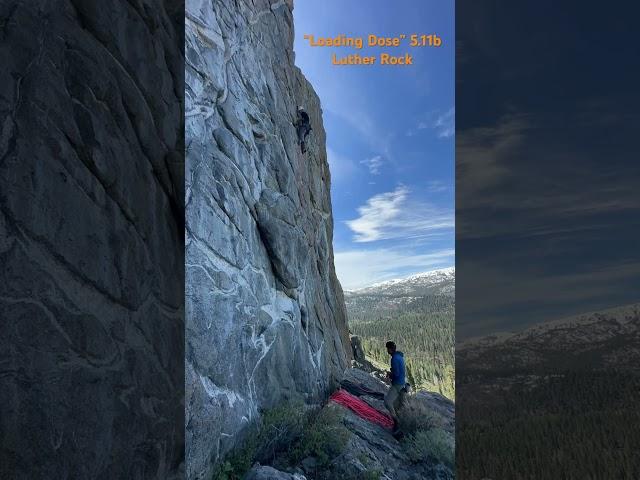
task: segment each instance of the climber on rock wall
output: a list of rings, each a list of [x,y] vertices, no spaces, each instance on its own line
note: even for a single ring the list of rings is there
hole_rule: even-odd
[[[306,147],[305,142],[308,135],[312,128],[311,128],[309,116],[303,108],[302,106],[298,106],[297,113],[297,118],[294,124],[297,130],[297,134],[302,153],[306,153]]]
[[[384,402],[394,422],[394,433],[398,433],[399,427],[397,411],[397,405],[403,401],[405,389],[405,363],[403,353],[398,351],[394,342],[388,340],[386,347],[388,354],[391,355],[391,370],[387,373],[387,377],[391,380],[391,385],[388,392],[385,397]]]

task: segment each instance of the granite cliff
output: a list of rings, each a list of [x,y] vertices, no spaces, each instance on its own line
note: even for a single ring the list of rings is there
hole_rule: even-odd
[[[86,2],[77,0],[27,1],[4,0],[0,2],[0,276],[0,479],[181,478],[184,455],[183,404],[184,261],[183,212],[184,173],[183,100],[183,3],[155,0]]]
[[[188,0],[185,13],[186,259],[186,457],[188,478],[205,478],[227,453],[242,443],[248,426],[256,421],[261,411],[285,401],[321,402],[338,383],[352,356],[342,291],[334,270],[332,243],[333,222],[330,195],[330,180],[320,102],[314,90],[294,64],[292,1]],[[297,105],[305,106],[313,127],[306,154],[301,154],[293,124]]]

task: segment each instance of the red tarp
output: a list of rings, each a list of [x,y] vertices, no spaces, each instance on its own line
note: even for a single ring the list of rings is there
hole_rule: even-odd
[[[331,395],[330,400],[348,408],[362,418],[369,421],[380,425],[391,430],[393,427],[393,421],[391,417],[377,410],[359,398],[349,393],[345,390],[339,390]]]

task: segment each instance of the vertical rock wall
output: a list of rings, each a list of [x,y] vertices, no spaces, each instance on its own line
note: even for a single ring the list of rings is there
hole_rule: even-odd
[[[103,479],[180,478],[183,459],[184,326],[183,147],[183,4],[159,0],[103,1],[61,0],[0,0],[0,285],[0,479]]]
[[[330,179],[319,98],[294,63],[292,1],[188,0],[186,8],[185,57],[186,175],[186,457],[188,478],[204,478],[223,456],[242,441],[244,428],[255,420],[260,411],[292,398],[313,402],[321,400],[347,366],[351,355],[342,291],[334,271],[332,244],[333,223],[330,196]],[[310,116],[313,129],[306,155],[301,155],[293,124],[297,105],[303,105]]]

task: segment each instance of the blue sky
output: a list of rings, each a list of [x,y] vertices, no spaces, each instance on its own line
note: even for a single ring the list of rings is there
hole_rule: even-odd
[[[637,254],[640,235],[639,153],[638,128],[640,121],[640,71],[637,67],[638,42],[628,42],[637,32],[637,15],[621,15],[619,9],[603,9],[601,5],[582,2],[578,10],[574,4],[553,1],[485,3],[468,0],[458,2],[457,16],[458,32],[457,132],[456,243],[457,266],[456,303],[456,338],[460,339],[502,331],[517,331],[537,323],[640,301],[640,261]],[[530,34],[532,25],[545,25],[540,34]]]
[[[387,279],[454,265],[454,82],[455,78],[454,1],[391,2],[382,0],[355,2],[329,0],[322,2],[296,2],[294,11],[296,63],[313,85],[322,102],[324,125],[327,135],[327,151],[332,177],[332,199],[334,219],[334,248],[337,273],[344,289],[352,289]],[[303,35],[309,34],[319,37],[385,35],[386,36],[436,33],[444,40],[441,48],[410,48],[407,43],[397,48],[354,48],[310,47]],[[331,62],[332,53],[343,56],[353,53],[368,55],[411,53],[414,65],[405,67],[371,66],[334,66]]]

